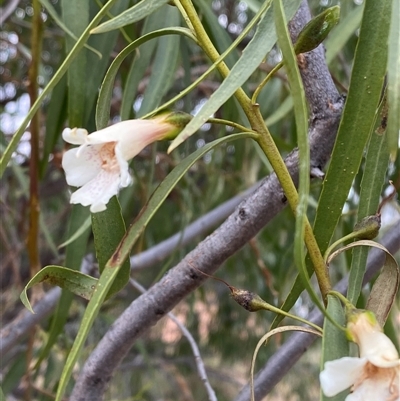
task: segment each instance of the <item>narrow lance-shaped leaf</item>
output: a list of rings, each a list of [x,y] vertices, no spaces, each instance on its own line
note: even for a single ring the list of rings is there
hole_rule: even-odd
[[[367,0],[365,5],[364,12],[351,80],[349,91],[333,152],[331,162],[324,183],[317,210],[315,225],[315,231],[320,247],[324,253],[332,236],[353,181],[361,162],[365,146],[370,136],[375,119],[375,115],[380,99],[386,70],[387,54],[387,47],[381,44],[387,42],[390,18],[390,0],[377,2],[373,0]]]
[[[180,35],[184,35],[194,40],[194,38],[191,32],[185,28],[176,27],[174,28],[168,28],[162,29],[149,33],[134,41],[118,54],[118,55],[113,61],[104,78],[100,91],[96,108],[96,125],[98,129],[105,127],[108,123],[110,116],[110,109],[112,93],[115,78],[120,67],[125,58],[141,45],[152,39],[166,35],[172,35],[176,34]]]
[[[69,312],[74,296],[69,288],[64,288],[62,292],[52,319],[46,344],[41,351],[38,359],[36,363],[36,367],[39,367],[42,361],[46,359],[59,334],[64,330],[64,326],[69,315]],[[82,261],[87,252],[87,242],[90,231],[87,227],[78,240],[71,241],[66,245],[65,254],[65,264],[70,269],[78,271],[82,265]],[[77,232],[82,226],[89,213],[87,209],[80,205],[73,205],[69,218],[69,221],[67,231],[67,237],[71,238],[72,234]]]
[[[149,83],[144,94],[140,109],[138,112],[138,117],[141,117],[150,112],[158,106],[159,106],[164,96],[170,88],[175,76],[175,71],[178,63],[180,35],[171,35],[173,36],[161,37],[158,41],[158,46],[156,51]],[[180,21],[180,15],[178,10],[172,7],[168,7],[165,12],[164,18],[167,23],[172,26],[179,25]]]
[[[106,32],[118,29],[132,23],[139,21],[154,12],[159,8],[168,2],[170,0],[143,0],[110,20],[100,25],[91,31],[91,34],[97,34]]]
[[[377,248],[385,252],[385,260],[380,274],[374,284],[368,300],[366,309],[370,310],[374,312],[379,323],[383,327],[386,320],[396,297],[399,287],[399,268],[396,260],[390,252],[382,245],[376,242],[368,240],[360,240],[347,245],[332,253],[328,259],[328,263],[339,254],[353,247],[366,246]]]
[[[2,177],[10,159],[18,144],[26,128],[33,116],[38,110],[42,102],[60,80],[66,72],[68,68],[86,42],[89,36],[89,31],[98,24],[104,15],[117,0],[109,0],[101,9],[95,17],[89,24],[78,40],[53,77],[40,94],[35,102],[32,106],[5,150],[0,160],[0,177]]]
[[[89,44],[101,52],[104,56],[101,60],[97,60],[93,52],[87,52],[86,74],[87,78],[86,87],[86,94],[85,99],[87,106],[85,110],[84,123],[84,127],[90,128],[93,120],[93,114],[96,104],[98,96],[98,91],[105,74],[110,64],[110,60],[109,55],[112,55],[116,48],[118,39],[120,36],[120,32],[118,30],[99,35],[91,35],[88,40]],[[126,9],[130,5],[130,0],[118,0],[110,10],[110,14],[115,15]],[[91,13],[95,10],[97,11],[98,5],[96,2],[91,2]],[[94,73],[93,66],[96,66],[96,73]]]
[[[91,298],[97,283],[97,279],[75,270],[69,269],[65,267],[53,265],[49,265],[40,270],[27,284],[20,296],[22,302],[27,309],[34,313],[29,301],[27,294],[27,290],[36,284],[45,282],[52,285],[56,285],[88,300]]]
[[[398,152],[400,123],[400,25],[399,21],[400,9],[400,0],[395,0],[390,3],[392,3],[392,16],[390,24],[389,46],[388,61],[388,93],[389,111],[387,132],[388,140],[388,144],[391,160],[394,161]]]
[[[85,100],[86,84],[86,49],[82,49],[70,66],[67,73],[68,83],[68,115],[69,125],[73,127],[79,126],[83,126],[83,121],[86,104]],[[89,22],[89,0],[62,0],[61,4],[62,8],[62,16],[64,23],[68,25],[74,34],[78,36],[82,34]],[[66,39],[66,49],[67,53],[71,51],[76,42],[75,40],[67,36]]]
[[[125,84],[123,88],[123,94],[120,111],[121,120],[127,120],[133,112],[133,106],[138,90],[139,84],[145,75],[151,62],[155,50],[157,46],[157,41],[150,41],[140,48],[140,52],[136,52],[133,60],[129,68],[129,72],[125,81]],[[163,11],[162,8],[148,16],[144,21],[140,36],[142,37],[149,33],[156,31],[165,27],[163,18]]]
[[[111,258],[100,277],[92,297],[85,311],[81,325],[61,376],[59,385],[56,397],[56,401],[61,401],[70,378],[73,369],[81,351],[83,345],[103,302],[105,299],[122,265],[125,261],[135,243],[151,219],[178,182],[194,163],[202,157],[209,151],[220,144],[237,139],[251,138],[255,138],[257,134],[246,132],[232,135],[216,140],[193,153],[181,162],[166,178],[155,191],[149,201],[140,214],[135,223],[131,226],[117,250]]]
[[[344,331],[340,330],[336,327],[327,319],[325,319],[324,324],[321,359],[321,366],[323,367],[325,362],[338,359],[349,355],[349,344]],[[327,311],[338,324],[344,327],[345,323],[345,316],[344,311],[339,299],[331,295],[328,295]],[[334,397],[327,397],[324,395],[321,396],[321,401],[343,401],[343,395],[342,393]]]
[[[100,274],[104,270],[106,263],[118,246],[126,231],[121,209],[119,202],[116,196],[113,196],[110,200],[105,211],[91,214],[92,228],[97,259],[99,264],[99,268]],[[128,259],[121,267],[118,272],[118,274],[113,283],[108,294],[108,297],[118,292],[126,285],[129,280],[130,272],[130,264]]]
[[[272,9],[269,8],[257,26],[257,29],[252,39],[243,52],[242,56],[234,66],[229,74],[216,91],[212,94],[210,98],[204,105],[200,111],[171,144],[168,151],[170,152],[182,143],[202,126],[212,114],[216,112],[247,80],[263,60],[265,56],[272,48],[276,41],[276,34]],[[300,1],[297,0],[292,2],[285,2],[285,13],[288,19],[292,17],[298,8]]]
[[[50,15],[53,19],[56,24],[68,35],[77,42],[78,38],[67,26],[61,19],[58,15],[52,4],[51,4],[49,0],[39,0],[42,5]],[[102,54],[97,50],[91,46],[85,44],[84,47],[96,54],[99,59],[101,59],[102,58]]]
[[[322,253],[325,253],[336,227],[355,175],[360,165],[364,150],[372,129],[381,95],[386,69],[387,48],[381,43],[387,43],[390,15],[390,0],[379,1],[367,0],[365,4],[363,19],[353,69],[349,91],[333,152],[330,165],[324,181],[323,188],[319,201],[314,226],[314,233]],[[298,276],[282,308],[286,310],[290,310],[304,289],[301,279]],[[273,327],[279,322],[279,316],[274,322]],[[309,273],[312,268],[309,264]]]
[[[376,220],[378,219],[380,224],[380,216],[374,216],[378,209],[380,195],[382,191],[382,187],[385,180],[385,175],[388,167],[389,155],[386,138],[386,134],[381,134],[374,130],[371,135],[366,156],[364,170],[361,185],[359,206],[357,218],[360,222],[355,226],[355,230],[359,229],[367,230],[365,218],[369,219],[369,226],[375,225],[375,231],[368,236],[361,236],[358,234],[357,238],[368,239],[373,239],[378,233],[380,226]],[[351,303],[356,304],[360,293],[368,255],[368,250],[364,248],[355,248],[352,254],[352,257],[347,297]],[[364,222],[364,227],[359,226]]]
[[[285,19],[281,0],[274,0],[274,10],[278,40],[278,43],[282,51],[292,94],[294,106],[296,122],[297,135],[299,147],[299,200],[296,212],[296,226],[294,250],[294,257],[300,275],[303,279],[304,285],[314,302],[318,305],[321,310],[324,309],[311,285],[305,265],[304,237],[309,193],[310,177],[310,152],[308,142],[308,114],[304,90],[299,71],[295,54],[287,28],[287,23]]]

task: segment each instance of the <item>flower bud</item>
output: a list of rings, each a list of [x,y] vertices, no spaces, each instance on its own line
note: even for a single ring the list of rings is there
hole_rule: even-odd
[[[334,6],[326,10],[309,21],[302,29],[294,46],[294,50],[296,54],[305,53],[315,49],[327,36],[333,27],[338,23],[340,16],[340,6]]]
[[[356,224],[353,231],[356,235],[357,238],[362,239],[366,239],[371,240],[377,236],[379,232],[381,225],[381,218],[380,213],[376,215],[368,216],[364,217],[361,221]]]

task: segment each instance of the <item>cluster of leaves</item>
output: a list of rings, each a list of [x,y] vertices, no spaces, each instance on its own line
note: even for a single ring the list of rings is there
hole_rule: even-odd
[[[188,224],[272,172],[271,165],[256,143],[239,134],[226,141],[233,128],[206,123],[209,114],[247,126],[246,115],[232,96],[241,85],[250,96],[265,76],[282,58],[272,38],[269,51],[257,52],[249,44],[258,45],[275,30],[275,22],[247,25],[267,3],[194,0],[203,28],[232,71],[223,81],[216,71],[220,64],[202,50],[192,30],[186,28],[181,9],[158,0],[102,2],[75,0],[21,2],[4,25],[1,39],[3,44],[1,100],[3,184],[1,190],[2,290],[3,323],[11,322],[21,307],[18,296],[27,282],[37,273],[33,253],[26,249],[25,238],[36,244],[40,266],[59,265],[78,271],[86,255],[96,254],[101,274],[100,280],[89,278],[87,289],[102,284],[104,289],[91,297],[89,306],[65,290],[51,320],[43,325],[2,365],[4,393],[19,395],[26,386],[25,396],[47,401],[57,390],[61,398],[76,360],[85,361],[113,320],[138,294],[126,285],[130,264],[106,265],[125,233],[124,227],[133,223],[122,249],[124,256],[136,254],[183,230]],[[383,184],[398,174],[399,160],[392,159],[392,170],[387,171],[390,150],[394,156],[397,143],[387,146],[386,136],[377,134],[387,115],[385,106],[365,98],[379,99],[386,68],[387,47],[378,48],[380,40],[389,38],[390,55],[398,42],[390,31],[390,1],[379,7],[379,24],[376,15],[364,15],[363,24],[374,27],[378,37],[363,36],[358,40],[356,33],[363,16],[363,6],[347,2],[341,6],[341,21],[326,42],[326,59],[338,84],[345,91],[350,87],[347,107],[322,196],[320,181],[302,189],[310,221],[315,221],[314,232],[323,254],[333,236],[343,237],[360,218],[376,213]],[[69,192],[59,163],[64,147],[60,134],[65,124],[94,131],[116,121],[146,116],[171,99],[166,106],[197,115],[178,139],[186,142],[169,155],[166,144],[153,144],[130,163],[135,183],[110,202],[107,212],[91,216],[85,207],[68,205]],[[203,357],[210,369],[210,380],[221,400],[234,398],[249,373],[241,367],[247,366],[258,338],[265,332],[272,320],[264,315],[249,315],[232,303],[225,288],[218,283],[210,282],[181,303],[182,316],[201,346]],[[309,309],[314,303],[299,295],[304,287],[300,277],[292,287],[297,272],[292,244],[303,248],[303,238],[290,210],[284,211],[254,239],[224,264],[223,278],[238,287],[251,289],[272,304],[279,305],[291,294],[284,308],[288,309],[296,302]],[[189,348],[184,341],[168,340],[166,324],[160,323],[151,333],[137,342],[114,379],[107,395],[108,399],[124,399],[135,394],[137,399],[177,399],[177,394],[198,399],[205,393],[196,373]],[[288,78],[280,71],[261,90],[256,101],[282,156],[297,146],[299,105],[305,100],[290,94],[291,66],[287,65]],[[367,252],[359,250],[330,265],[335,283],[352,267],[350,301],[358,302]],[[132,274],[148,288],[192,249],[196,241],[171,251],[169,258]],[[37,62],[38,99],[30,94],[31,110],[17,131],[31,84],[30,71]],[[26,125],[38,110],[40,118],[36,124],[39,153],[35,157],[32,127],[26,132]],[[40,211],[34,231],[29,212],[35,207],[34,196],[39,197]],[[110,287],[118,294],[106,302],[97,316]],[[259,359],[263,362],[275,349],[271,344]],[[293,17],[299,2],[287,10],[287,18]],[[348,211],[336,228],[344,203]],[[325,9],[318,4],[312,4],[316,15]],[[33,19],[34,7],[40,10],[40,21]],[[304,263],[304,255],[299,251],[296,264]],[[390,113],[390,130],[397,126]],[[363,81],[366,74],[380,78]],[[399,99],[389,91],[393,105]],[[70,359],[63,373],[62,369],[68,354]],[[43,271],[36,281],[41,281],[48,271]],[[148,207],[136,220],[144,204]],[[357,42],[359,59],[354,60]],[[351,186],[354,195],[346,199]],[[30,359],[26,359],[24,350],[28,348]],[[334,350],[323,357],[333,358]],[[369,151],[362,161],[364,148]]]

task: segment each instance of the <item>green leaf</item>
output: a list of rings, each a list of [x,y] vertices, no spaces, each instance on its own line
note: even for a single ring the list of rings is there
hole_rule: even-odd
[[[86,75],[87,79],[86,86],[86,95],[85,97],[87,105],[85,109],[84,123],[83,127],[88,127],[88,123],[92,124],[94,114],[98,95],[99,88],[107,70],[110,64],[110,57],[115,50],[120,33],[120,31],[113,31],[105,34],[97,35],[91,35],[87,42],[105,56],[99,61],[92,52],[87,52]],[[110,10],[109,14],[117,14],[128,7],[130,3],[130,0],[119,0]],[[91,1],[91,15],[98,10],[99,3]]]
[[[220,108],[249,78],[263,60],[265,56],[272,48],[276,41],[276,35],[272,10],[269,8],[262,18],[252,39],[244,50],[240,59],[234,66],[229,74],[216,91],[212,94],[210,98],[203,106],[200,111],[186,127],[177,137],[170,146],[168,151],[170,152],[192,135],[206,122],[208,118]],[[285,4],[285,12],[288,19],[292,17],[298,8],[300,1],[296,0]]]
[[[90,329],[99,311],[101,306],[107,295],[122,265],[128,257],[131,250],[137,240],[151,219],[178,182],[187,171],[192,167],[195,162],[201,158],[208,152],[220,144],[238,139],[249,138],[255,138],[256,134],[246,132],[232,135],[216,140],[211,143],[204,146],[183,160],[166,178],[156,190],[136,220],[132,225],[118,248],[107,264],[100,277],[92,297],[86,309],[78,332],[74,343],[61,376],[56,398],[56,401],[60,401],[62,398],[74,367]]]
[[[91,214],[92,224],[92,229],[94,237],[94,241],[96,252],[96,257],[98,261],[100,274],[102,273],[107,262],[118,246],[126,231],[121,209],[119,202],[116,196],[113,196],[109,202],[105,211]],[[130,272],[130,264],[128,259],[125,262],[119,270],[118,274],[113,283],[109,293],[108,297],[118,292],[126,285],[129,280]]]
[[[326,50],[326,63],[329,65],[331,62],[344,46],[359,26],[361,22],[364,6],[363,4],[354,8],[354,9],[342,19],[336,27],[332,29],[331,33],[324,43]]]
[[[324,181],[323,188],[319,201],[314,226],[314,233],[322,253],[324,254],[332,237],[355,175],[359,167],[365,146],[372,130],[381,94],[386,67],[386,48],[381,44],[386,42],[388,34],[388,24],[390,16],[388,0],[377,2],[373,0],[367,0],[365,6],[359,41],[356,52],[349,92],[331,159],[331,163]],[[297,277],[290,292],[281,308],[286,311],[290,310],[297,300],[304,288],[301,278]],[[278,315],[271,327],[275,327],[281,319]],[[312,273],[312,267],[308,263],[308,272]]]
[[[373,311],[381,327],[383,327],[388,317],[396,297],[399,287],[399,267],[395,258],[386,250],[385,253],[385,261],[378,277],[374,283],[372,288],[366,305],[366,309]]]
[[[46,128],[43,149],[42,158],[40,162],[40,177],[43,178],[49,159],[49,155],[53,150],[61,133],[67,114],[67,80],[64,76],[55,87],[51,95],[50,103],[49,103],[46,116]]]
[[[41,350],[40,355],[36,364],[37,368],[43,360],[47,358],[49,353],[57,339],[58,336],[63,330],[68,317],[70,307],[73,300],[73,294],[67,290],[63,290],[59,300],[51,322],[51,326],[49,330],[49,335],[45,347]],[[87,243],[90,231],[86,229],[79,238],[79,240],[69,241],[65,251],[65,263],[70,269],[79,270],[81,266],[83,258],[87,252]],[[72,206],[71,214],[70,214],[67,232],[67,238],[71,238],[82,226],[86,220],[90,217],[87,209],[81,205],[77,204]]]
[[[60,80],[67,70],[88,39],[90,30],[96,26],[116,0],[109,0],[101,9],[93,20],[89,24],[78,40],[53,77],[40,94],[35,102],[32,106],[16,132],[13,136],[0,160],[0,177],[2,177],[10,159],[18,144],[27,126],[32,118],[38,110],[42,102]]]
[[[69,67],[67,74],[68,84],[68,113],[69,125],[72,127],[82,127],[86,104],[85,100],[86,88],[86,49],[83,49],[76,57]],[[62,17],[65,24],[67,24],[73,33],[78,36],[82,34],[87,26],[89,21],[89,0],[62,0],[61,4],[62,10]],[[73,38],[65,37],[67,53],[71,51],[76,42]]]
[[[57,247],[60,248],[67,246],[76,240],[84,234],[91,226],[91,218],[89,215],[84,222],[80,226],[69,238]]]
[[[294,110],[295,114],[298,145],[299,149],[299,186],[298,188],[299,200],[296,213],[296,222],[294,252],[294,257],[300,276],[303,280],[303,283],[313,301],[322,311],[324,308],[311,285],[307,270],[305,264],[305,257],[304,240],[306,221],[310,182],[310,153],[308,141],[308,116],[307,105],[303,86],[299,71],[295,52],[289,34],[281,0],[274,0],[274,11],[278,43],[281,49],[283,56],[283,61],[285,65],[293,99]]]
[[[371,310],[375,315],[379,324],[383,327],[393,304],[399,287],[399,268],[396,260],[390,252],[385,247],[378,243],[370,240],[360,240],[349,244],[339,249],[331,254],[328,259],[328,263],[339,254],[353,247],[367,246],[377,248],[385,252],[385,260],[380,274],[374,284],[367,302],[366,309]]]
[[[130,66],[129,72],[124,87],[120,113],[122,121],[129,119],[133,111],[133,105],[137,92],[139,83],[143,78],[151,62],[152,57],[157,45],[157,41],[148,41],[141,47],[139,52],[136,52],[134,59]],[[141,35],[142,36],[165,27],[164,24],[162,9],[161,9],[147,17],[142,28]]]
[[[394,0],[392,3],[392,16],[390,24],[389,46],[388,63],[388,87],[387,87],[389,107],[389,113],[387,130],[388,144],[391,159],[394,163],[398,151],[399,143],[400,117],[400,26],[399,22],[400,8],[400,0]]]
[[[386,171],[388,167],[389,156],[386,138],[386,135],[378,134],[375,130],[371,135],[366,157],[365,164],[361,186],[359,208],[358,206],[357,222],[368,216],[374,215],[377,211],[379,204],[379,200],[385,178]],[[359,296],[362,288],[362,283],[365,271],[368,253],[368,249],[362,248],[357,248],[353,250],[347,295],[348,300],[353,304],[356,305]]]
[[[39,0],[42,5],[50,15],[53,19],[56,24],[68,35],[73,39],[75,40],[75,43],[78,39],[78,37],[66,26],[58,15],[55,9],[49,0]],[[86,44],[85,43],[84,47],[90,50],[97,55],[100,60],[102,58],[102,54],[98,51],[92,47]]]
[[[193,39],[194,38],[189,29],[177,27],[175,28],[166,28],[147,34],[136,40],[129,45],[122,51],[118,55],[114,60],[107,72],[101,87],[96,109],[96,123],[97,129],[104,128],[108,124],[110,113],[110,107],[113,87],[115,78],[119,68],[126,57],[142,44],[154,38],[165,35],[181,34]]]
[[[88,300],[92,297],[97,281],[97,279],[75,270],[69,269],[65,267],[53,265],[49,265],[41,269],[26,285],[20,296],[21,301],[28,310],[34,313],[29,301],[27,294],[27,290],[36,284],[45,282],[52,285],[56,285]]]
[[[351,79],[349,91],[333,151],[330,165],[325,178],[317,210],[315,225],[315,231],[322,253],[326,250],[341,215],[343,206],[346,200],[355,176],[358,171],[366,144],[374,127],[375,117],[381,96],[386,69],[387,57],[387,47],[381,43],[387,43],[388,31],[390,20],[390,0],[379,1],[367,0],[365,4],[364,13]]]
[[[325,319],[324,324],[323,333],[321,365],[321,370],[323,369],[325,362],[335,360],[349,355],[349,344],[344,331],[340,330],[327,319]],[[345,325],[345,315],[341,304],[338,298],[329,294],[326,301],[328,301],[327,308],[328,314],[340,325],[344,327]],[[342,401],[349,390],[347,390],[333,397],[326,397],[325,395],[321,395],[321,400],[326,401]]]
[[[158,44],[152,68],[152,73],[148,85],[146,89],[140,109],[138,113],[138,117],[143,116],[159,106],[164,96],[170,88],[174,78],[178,62],[180,36],[174,34],[173,36],[163,37],[158,40]],[[180,24],[180,15],[178,10],[172,7],[168,7],[164,16],[166,22],[172,26]]]
[[[232,39],[226,29],[222,27],[218,20],[218,18],[215,14],[210,6],[210,3],[208,3],[204,0],[195,0],[194,3],[199,11],[199,15],[203,17],[204,25],[208,32],[213,43],[217,49],[221,54],[227,50],[232,44]],[[234,51],[230,52],[224,60],[229,67],[233,66],[239,58],[239,53],[237,49]]]
[[[129,24],[139,21],[154,12],[159,8],[168,2],[170,0],[142,0],[142,1],[130,8],[126,10],[117,16],[108,21],[101,24],[90,32],[92,34],[104,33],[109,31],[118,29]]]

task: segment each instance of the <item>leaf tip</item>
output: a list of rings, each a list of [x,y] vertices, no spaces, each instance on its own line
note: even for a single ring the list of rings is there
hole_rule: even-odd
[[[26,290],[25,290],[21,293],[20,298],[20,299],[24,306],[33,314],[35,314],[35,313],[28,299],[26,292]]]
[[[167,153],[169,154],[181,144],[185,139],[186,138],[181,138],[179,135],[171,144],[168,148]]]

